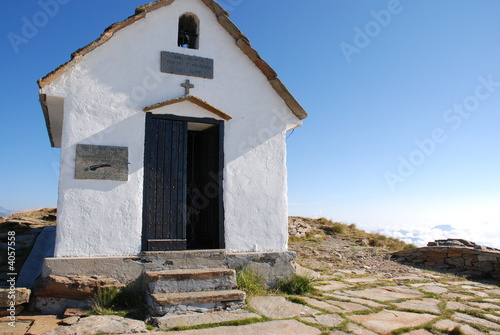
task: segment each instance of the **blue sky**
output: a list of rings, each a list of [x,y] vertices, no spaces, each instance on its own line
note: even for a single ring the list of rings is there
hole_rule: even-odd
[[[222,0],[221,4],[230,12],[232,21],[250,38],[252,45],[278,73],[280,78],[311,116],[288,139],[289,207],[291,215],[325,217],[404,238],[422,240],[452,236],[465,238],[500,248],[500,133],[498,129],[500,122],[500,1],[442,0],[438,2],[427,0],[378,1],[326,0],[307,1],[283,0]],[[28,0],[7,2],[0,25],[2,70],[1,88],[3,108],[0,117],[2,128],[0,178],[0,205],[13,210],[56,205],[57,195],[59,149],[51,149],[38,100],[36,80],[68,60],[71,53],[97,38],[106,27],[133,14],[135,8],[147,1],[117,0]],[[451,225],[453,229],[446,231],[431,228],[440,225]],[[26,28],[28,22],[37,24],[33,30]]]

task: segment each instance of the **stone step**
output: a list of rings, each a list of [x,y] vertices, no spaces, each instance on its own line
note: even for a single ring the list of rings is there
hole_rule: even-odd
[[[218,268],[225,268],[228,262],[226,250],[184,250],[182,251],[172,251],[150,252],[142,252],[141,257],[143,260],[147,262],[146,271],[157,271],[181,269]]]
[[[218,269],[207,269],[173,270],[150,272],[146,272],[146,277],[149,293],[153,294],[170,293],[195,292],[208,291],[216,291],[231,290],[236,288],[236,272],[232,269],[226,269],[220,268]]]
[[[185,305],[187,306],[211,304],[221,302],[243,301],[246,296],[245,292],[238,290],[224,290],[222,291],[215,291],[193,292],[172,293],[154,294],[150,295],[153,301],[156,305],[165,306]]]

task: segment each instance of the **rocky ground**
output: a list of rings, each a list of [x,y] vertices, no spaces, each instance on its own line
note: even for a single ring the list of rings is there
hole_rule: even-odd
[[[317,291],[311,294],[299,296],[276,295],[250,296],[247,300],[247,308],[243,310],[205,314],[174,315],[153,319],[155,328],[141,321],[114,316],[89,316],[68,315],[64,320],[53,316],[20,316],[15,328],[8,326],[8,319],[0,319],[0,333],[5,334],[121,334],[146,333],[159,335],[278,334],[288,335],[329,334],[356,334],[360,335],[397,334],[425,335],[430,334],[500,334],[500,283],[465,279],[450,273],[438,272],[431,269],[421,269],[398,263],[390,259],[390,249],[401,249],[407,247],[397,242],[367,234],[353,234],[355,227],[341,229],[319,220],[292,218],[290,230],[292,236],[290,246],[298,255],[297,260],[301,265],[316,270],[308,273],[317,277],[314,285]],[[385,245],[381,249],[372,245]]]
[[[403,243],[390,243],[394,240],[388,240],[385,246],[394,249],[390,250],[385,248],[371,246],[371,244],[383,244],[384,241],[374,241],[375,238],[381,239],[380,235],[369,234],[359,230],[349,231],[349,226],[338,225],[345,228],[343,233],[329,233],[328,226],[322,218],[317,220],[297,217],[291,217],[289,224],[290,243],[289,249],[296,252],[298,263],[305,267],[327,274],[332,274],[339,270],[354,274],[369,274],[387,278],[420,273],[419,270],[411,266],[401,264],[390,260],[392,252],[408,247]]]
[[[385,237],[379,234],[370,234],[351,226],[329,222],[324,219],[313,219],[297,217],[291,217],[289,221],[290,250],[297,252],[297,261],[303,266],[326,274],[338,271],[345,271],[355,274],[368,274],[386,278],[391,278],[404,275],[417,274],[423,269],[456,275],[465,275],[470,274],[474,277],[475,271],[462,272],[453,270],[453,267],[442,264],[431,266],[425,266],[421,264],[418,268],[409,262],[405,262],[405,258],[392,256],[394,252],[405,250],[411,253],[415,246],[406,244],[399,240]],[[461,240],[442,240],[428,243],[435,246],[440,242],[442,246],[464,246],[462,242],[458,245],[456,241],[462,241],[469,244],[477,250],[488,251],[497,250],[492,248],[476,245],[472,242]],[[331,232],[332,224],[343,229],[341,233]]]
[[[45,208],[29,211],[15,213],[5,218],[0,216],[0,287],[6,285],[7,273],[12,272],[19,272],[24,262],[28,256],[38,236],[44,227],[56,225],[56,208]],[[10,271],[10,267],[8,263],[8,239],[11,233],[15,233],[14,238],[16,252],[15,257],[14,269],[14,271]]]

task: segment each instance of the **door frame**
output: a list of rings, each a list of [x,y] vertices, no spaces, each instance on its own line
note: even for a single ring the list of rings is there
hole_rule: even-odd
[[[224,167],[224,128],[225,124],[223,120],[219,120],[211,118],[206,118],[186,117],[168,114],[154,114],[147,111],[145,121],[146,126],[145,131],[149,128],[147,126],[151,119],[157,119],[173,121],[179,121],[189,123],[201,123],[217,125],[219,132],[219,155],[218,160],[219,170],[216,179],[218,186],[219,195],[218,200],[218,210],[219,216],[217,224],[218,224],[219,232],[218,240],[219,249],[225,249],[224,218],[223,179]],[[148,236],[146,236],[147,216],[147,193],[146,191],[148,179],[146,165],[147,167],[147,154],[145,149],[144,156],[144,163],[143,167],[144,172],[143,191],[143,211],[142,216],[143,220],[142,233],[142,246],[141,248],[143,252],[151,251],[148,248]],[[144,148],[146,148],[146,139],[147,135],[145,132],[144,137],[145,141]]]

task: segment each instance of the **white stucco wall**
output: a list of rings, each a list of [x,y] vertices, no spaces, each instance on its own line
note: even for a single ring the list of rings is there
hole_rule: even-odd
[[[177,0],[173,4],[150,13],[143,19],[123,29],[107,42],[88,54],[75,66],[43,89],[41,93],[64,99],[64,113],[61,152],[61,167],[57,237],[55,257],[134,255],[141,252],[143,180],[144,131],[145,119],[144,107],[184,95],[184,89],[179,85],[189,78],[195,86],[190,93],[232,116],[232,120],[226,122],[224,142],[225,150],[224,191],[226,249],[235,252],[262,251],[282,251],[287,249],[287,208],[285,128],[287,124],[300,124],[300,120],[294,116],[270,85],[262,73],[235,44],[234,40],[218,23],[213,13],[199,0]],[[129,150],[129,180],[125,182],[74,179],[76,144],[127,146]],[[214,59],[214,80],[160,73],[160,51],[170,51]],[[200,20],[200,41],[198,50],[177,48],[177,33],[178,17],[186,12],[196,13]],[[185,102],[160,108],[154,112],[206,117],[200,107],[186,108],[191,103]]]

